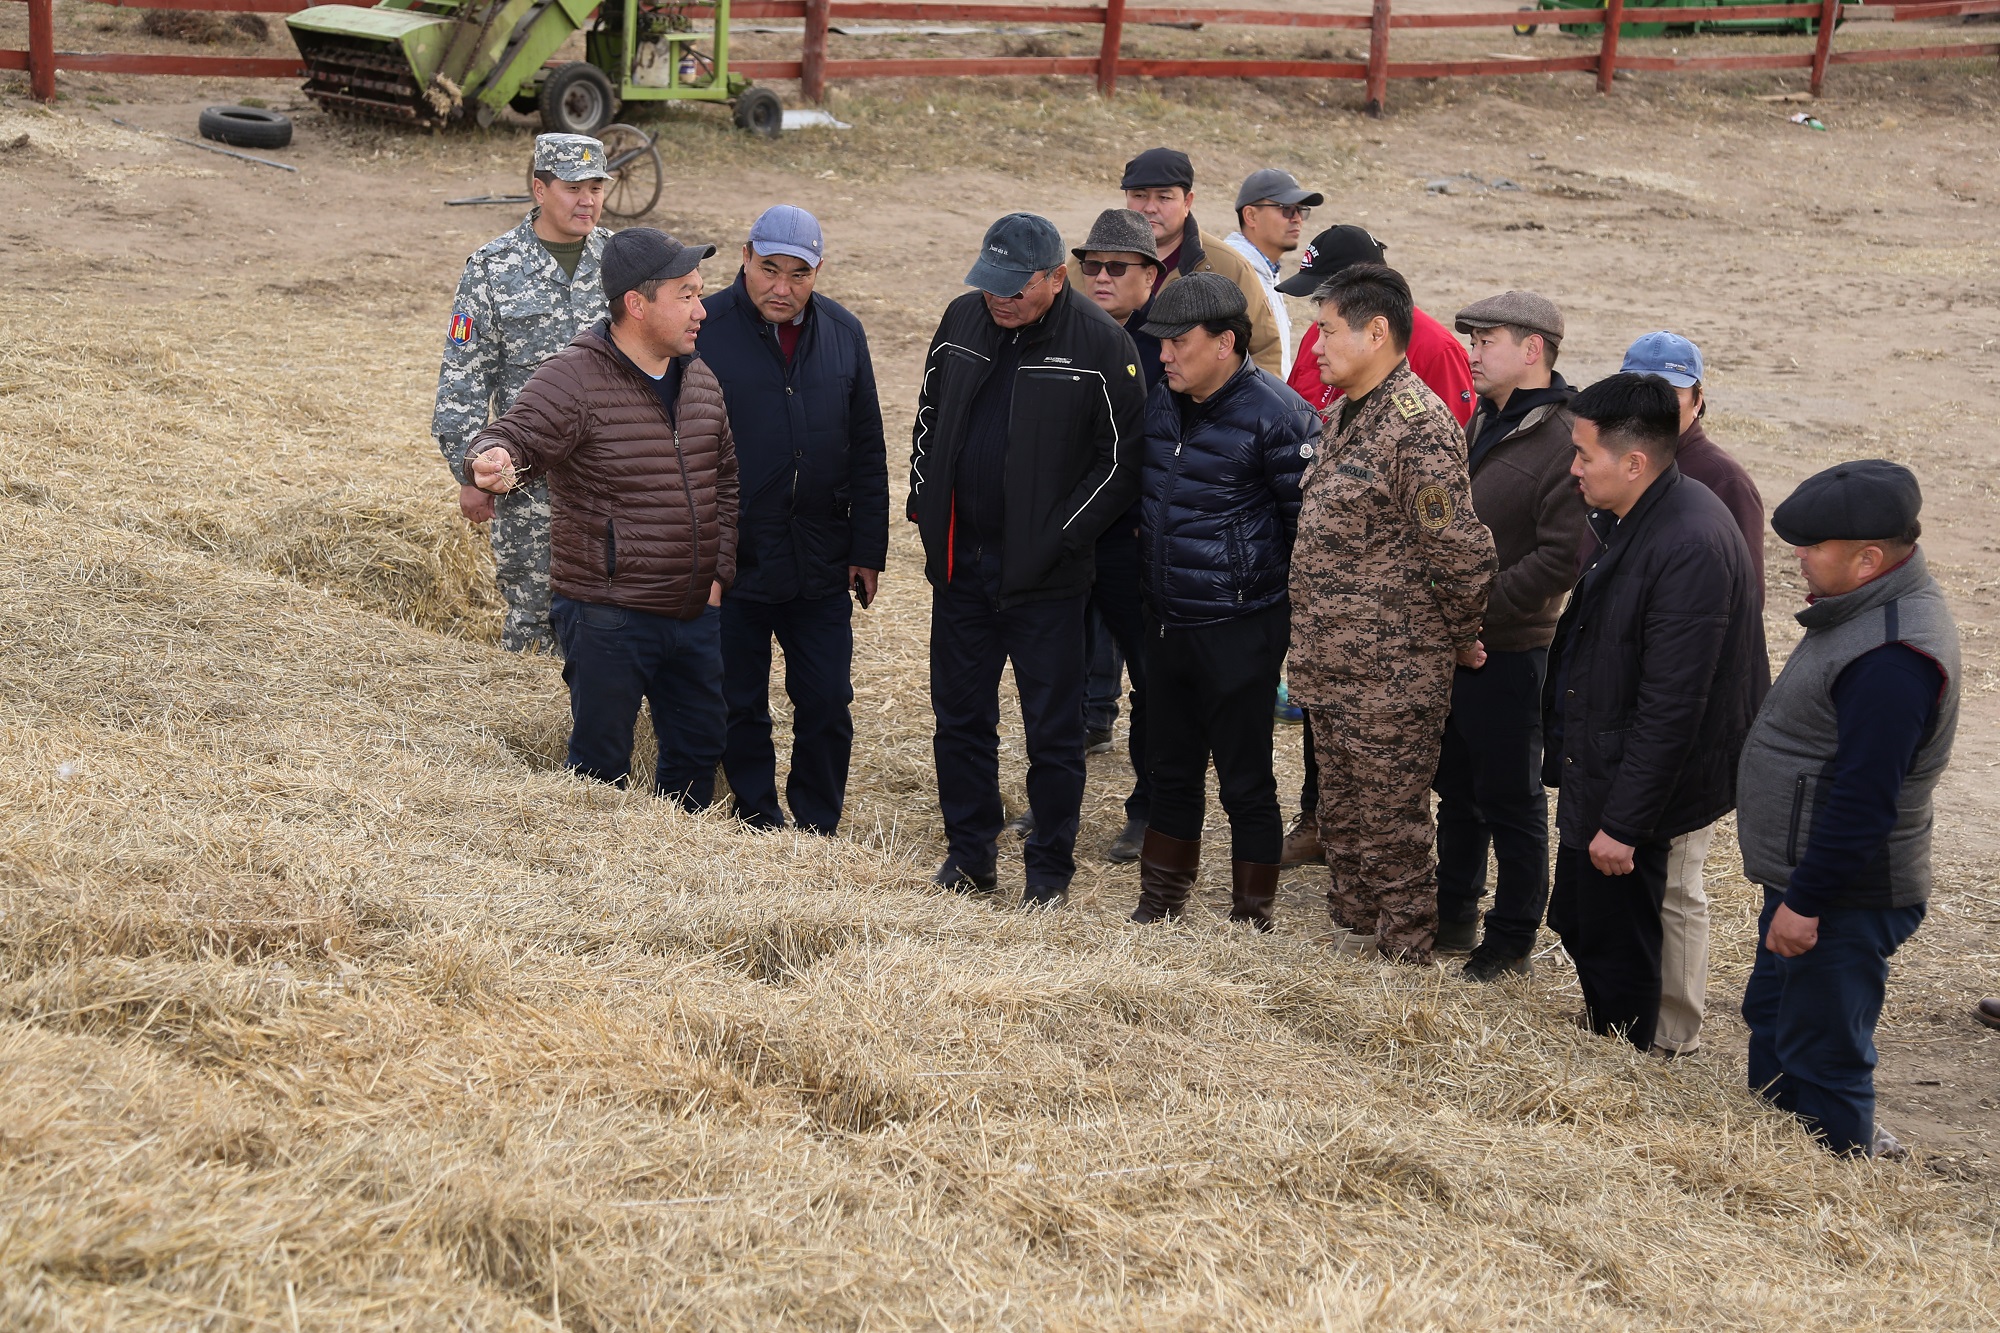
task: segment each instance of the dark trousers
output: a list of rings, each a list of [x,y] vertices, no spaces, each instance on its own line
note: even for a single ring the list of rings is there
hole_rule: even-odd
[[[721,646],[729,724],[722,765],[739,817],[759,828],[782,828],[785,819],[779,805],[769,692],[774,636],[783,654],[785,691],[792,705],[793,738],[784,800],[799,828],[828,836],[835,832],[842,813],[853,740],[851,667],[853,646],[850,597],[845,591],[829,596],[766,604],[726,595],[722,607]]]
[[[1556,854],[1553,891],[1548,919],[1576,966],[1591,1029],[1603,1035],[1621,1034],[1642,1051],[1651,1050],[1661,998],[1661,917],[1670,842],[1643,842],[1634,849],[1635,869],[1626,875],[1606,875],[1595,869],[1586,850],[1559,844]]]
[[[1284,604],[1242,617],[1194,628],[1162,628],[1149,618],[1145,647],[1152,731],[1147,741],[1152,785],[1150,827],[1178,840],[1199,840],[1204,822],[1206,776],[1212,757],[1222,804],[1231,826],[1231,860],[1275,865],[1282,858],[1283,828],[1272,761],[1273,700],[1288,643],[1289,607]]]
[[[566,767],[584,776],[623,785],[629,780],[635,725],[642,700],[649,705],[658,746],[655,790],[689,809],[704,809],[713,802],[716,769],[724,748],[726,710],[722,690],[719,608],[707,607],[696,619],[686,621],[610,605],[582,602],[558,595],[552,598],[551,620],[564,654],[563,677],[570,691],[573,724]]]
[[[1438,903],[1440,922],[1463,922],[1475,919],[1484,888],[1489,847],[1496,865],[1494,902],[1485,920],[1485,941],[1511,959],[1531,953],[1548,897],[1547,807],[1542,778],[1540,699],[1548,652],[1545,648],[1518,652],[1491,652],[1480,670],[1457,669],[1436,778]]]
[[[1923,905],[1894,909],[1827,909],[1820,914],[1816,947],[1793,959],[1773,954],[1763,943],[1783,894],[1766,887],[1753,968],[1740,1010],[1749,1028],[1748,1071],[1749,1085],[1777,1106],[1797,1116],[1836,1153],[1866,1155],[1874,1144],[1874,1070],[1878,1059],[1873,1034],[1883,1006],[1889,958],[1918,927],[1926,913]]]
[[[1131,681],[1128,744],[1128,757],[1134,776],[1134,786],[1124,805],[1128,819],[1148,820],[1152,800],[1148,764],[1148,684],[1139,546],[1137,536],[1127,537],[1114,531],[1100,538],[1095,549],[1096,573],[1089,601],[1123,658]]]
[[[1087,667],[1085,706],[1086,729],[1092,731],[1109,731],[1115,726],[1120,710],[1120,696],[1124,675],[1124,657],[1097,608],[1093,605],[1086,608],[1085,625],[1085,644]]]
[[[989,589],[998,581],[963,570],[960,577],[934,590],[930,642],[931,696],[935,717],[934,753],[940,809],[948,840],[947,866],[982,871],[992,866],[1004,816],[998,777],[999,688],[1003,667],[1011,660],[1021,707],[1028,759],[1027,794],[1036,825],[1024,846],[1025,880],[1030,889],[1065,890],[1074,874],[1074,846],[1085,782],[1085,734],[1082,705],[1085,672],[1082,623],[1086,594],[999,609]]]

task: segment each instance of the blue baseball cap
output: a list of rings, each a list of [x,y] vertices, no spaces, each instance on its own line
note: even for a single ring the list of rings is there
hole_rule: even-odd
[[[965,284],[999,297],[1012,297],[1020,293],[1034,274],[1063,266],[1065,259],[1060,235],[1052,221],[1031,213],[1011,213],[995,221],[986,232],[979,257],[966,276]]]
[[[1688,339],[1667,331],[1659,331],[1645,335],[1634,342],[1626,352],[1620,370],[1626,372],[1658,376],[1677,388],[1693,387],[1704,379],[1703,359],[1699,348]]]
[[[823,235],[817,219],[805,210],[789,205],[776,205],[764,211],[753,224],[748,237],[749,248],[759,256],[782,255],[797,258],[816,269],[823,261]]]

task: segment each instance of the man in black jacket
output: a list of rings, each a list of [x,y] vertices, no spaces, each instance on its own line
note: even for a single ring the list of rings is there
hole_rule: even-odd
[[[794,737],[785,797],[797,826],[813,833],[834,834],[841,815],[852,747],[850,587],[865,608],[873,600],[887,547],[888,493],[883,425],[865,332],[853,314],[814,290],[825,245],[818,222],[802,209],[779,204],[753,223],[734,285],[707,299],[701,356],[721,382],[737,446],[742,488],[737,581],[722,602],[721,638],[729,730],[722,763],[739,818],[757,828],[782,828],[769,697],[772,637],[783,650]]]
[[[1590,1027],[1601,1034],[1619,1033],[1644,1052],[1653,1045],[1661,992],[1661,909],[1671,838],[1711,823],[1734,807],[1737,755],[1768,685],[1759,597],[1743,537],[1728,509],[1707,488],[1685,481],[1673,462],[1680,417],[1673,388],[1657,377],[1622,373],[1599,381],[1571,400],[1573,465],[1597,542],[1595,553],[1558,624],[1543,695],[1546,785],[1558,787],[1557,852],[1549,920],[1577,967]]]
[[[992,224],[966,282],[975,288],[948,307],[928,351],[913,433],[908,517],[918,524],[933,594],[931,665],[939,801],[950,847],[936,882],[969,893],[996,888],[995,842],[1004,820],[998,778],[999,679],[1011,659],[1020,696],[1029,766],[1026,785],[1035,827],[1025,846],[1025,906],[1058,905],[1067,895],[1085,774],[1083,611],[1093,581],[1095,540],[1135,499],[1143,381],[1132,341],[1108,315],[1065,285],[1061,236],[1044,217],[1016,212]]]

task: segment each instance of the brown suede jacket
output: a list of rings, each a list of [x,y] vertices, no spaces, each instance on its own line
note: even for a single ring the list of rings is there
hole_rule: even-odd
[[[1570,470],[1572,417],[1562,402],[1549,401],[1536,406],[1501,440],[1473,459],[1471,477],[1472,507],[1492,532],[1500,567],[1490,589],[1480,636],[1488,651],[1516,652],[1549,646],[1566,596],[1578,578],[1580,551],[1588,532],[1584,503]],[[1481,398],[1467,429],[1468,447],[1475,446],[1491,412],[1491,403]]]
[[[700,616],[715,581],[727,587],[735,577],[739,474],[720,383],[699,357],[679,362],[679,385],[671,415],[657,385],[614,346],[603,321],[542,364],[504,415],[476,435],[466,452],[468,476],[471,458],[496,445],[507,449],[524,480],[546,474],[551,502],[551,587],[566,597],[685,620]]]

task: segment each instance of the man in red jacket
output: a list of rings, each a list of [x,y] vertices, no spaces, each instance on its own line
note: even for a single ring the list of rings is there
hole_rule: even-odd
[[[1440,323],[1417,308],[1406,353],[1411,370],[1443,401],[1462,427],[1470,419],[1475,403],[1467,349]],[[1283,294],[1308,300],[1330,278],[1354,264],[1384,264],[1386,246],[1358,225],[1338,225],[1320,232],[1302,254],[1300,271],[1275,286]],[[1299,816],[1286,836],[1282,860],[1288,866],[1323,861],[1316,816],[1319,790],[1317,759],[1310,727],[1303,728],[1304,770]],[[1286,381],[1326,420],[1331,416],[1342,390],[1323,382],[1318,352],[1319,328],[1309,324]]]

